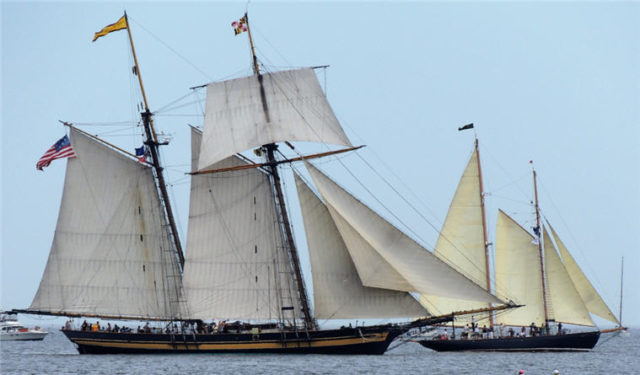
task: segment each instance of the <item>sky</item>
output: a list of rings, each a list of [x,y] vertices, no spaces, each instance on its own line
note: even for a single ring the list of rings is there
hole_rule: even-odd
[[[262,2],[15,2],[1,2],[2,32],[2,154],[1,309],[26,308],[31,303],[46,263],[57,220],[66,162],[57,160],[42,172],[35,169],[36,160],[67,131],[57,120],[69,121],[130,151],[141,144],[138,109],[139,91],[131,73],[132,60],[126,32],[120,31],[91,42],[94,33],[128,12],[144,85],[157,128],[172,137],[171,144],[161,150],[183,243],[186,239],[188,213],[189,125],[201,126],[203,92],[189,88],[210,82],[251,74],[251,60],[246,33],[235,37],[230,24],[248,9],[257,55],[265,70],[330,65],[316,71],[331,104],[352,143],[367,145],[359,153],[321,161],[318,165],[357,196],[432,250],[457,184],[473,148],[474,132],[479,139],[487,203],[489,234],[493,239],[498,207],[530,229],[533,223],[531,163],[537,168],[541,209],[616,316],[619,309],[621,257],[625,261],[623,322],[628,326],[640,326],[640,235],[640,26],[640,2]],[[299,213],[292,213],[299,248],[306,248]],[[311,284],[307,256],[301,256],[307,284]],[[476,129],[458,132],[457,127],[473,122]],[[295,194],[289,194],[290,206],[297,208]],[[286,189],[293,192],[291,178]]]

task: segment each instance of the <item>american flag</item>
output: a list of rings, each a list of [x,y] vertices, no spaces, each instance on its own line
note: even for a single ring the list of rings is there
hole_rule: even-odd
[[[39,170],[43,170],[43,168],[49,166],[52,160],[68,157],[77,157],[71,146],[69,139],[67,134],[60,139],[52,146],[45,153],[37,162],[36,167]]]

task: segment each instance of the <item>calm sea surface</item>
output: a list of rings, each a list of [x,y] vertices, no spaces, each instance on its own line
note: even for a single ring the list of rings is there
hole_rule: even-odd
[[[583,374],[640,374],[640,329],[633,329],[627,337],[604,334],[594,351],[583,353],[437,353],[426,349],[415,343],[406,343],[380,356],[283,355],[212,354],[202,355],[79,355],[72,344],[58,331],[51,329],[49,335],[42,342],[1,342],[0,374],[233,374],[483,374],[517,374],[519,369],[525,369],[525,375],[552,374],[556,368],[562,375]]]

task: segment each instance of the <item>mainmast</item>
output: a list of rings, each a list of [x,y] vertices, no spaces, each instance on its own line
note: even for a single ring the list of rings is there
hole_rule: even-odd
[[[159,147],[160,143],[158,142],[156,133],[153,126],[152,113],[150,112],[148,103],[142,80],[127,16],[126,11],[124,15],[127,27],[126,26],[135,65],[134,74],[137,76],[144,104],[144,110],[141,114],[146,134],[146,139],[145,143],[149,148],[152,158],[153,166],[156,178],[156,182],[160,195],[161,202],[165,212],[166,217],[169,223],[170,233],[179,261],[181,269],[184,267],[184,256],[181,244],[178,235],[177,228],[170,203],[163,174],[163,169],[160,164]]]
[[[475,150],[477,158],[479,178],[479,182],[480,198],[482,217],[483,235],[484,240],[485,260],[486,289],[491,294],[491,285],[489,251],[489,244],[486,220],[485,204],[484,199],[484,192],[482,175],[482,171],[479,152],[479,144],[477,136],[475,139]],[[490,312],[489,319],[490,327],[494,327],[494,321],[493,312]],[[492,304],[490,303],[487,305],[492,309]]]
[[[307,329],[312,330],[316,328],[309,306],[307,294],[302,275],[299,259],[292,232],[280,179],[278,168],[278,163],[275,157],[275,152],[278,147],[274,142],[261,146],[266,152],[267,163],[272,177],[272,182],[276,197],[277,210],[280,216],[281,224],[284,230],[284,244],[290,255],[301,305],[301,309],[304,316],[305,326]],[[255,51],[247,13],[245,13],[244,17],[247,27],[252,56],[253,66],[253,70],[259,80],[261,100],[266,122],[270,122],[269,110],[263,84],[263,77],[260,72],[256,54]],[[284,310],[291,307],[283,307]]]
[[[543,298],[544,314],[545,324],[548,328],[548,323],[549,319],[547,302],[546,291],[546,281],[544,268],[543,255],[543,251],[541,233],[541,224],[540,217],[538,196],[537,189],[537,175],[535,169],[533,169],[533,174],[534,194],[535,200],[536,222],[535,235],[536,233],[539,252],[539,256],[541,273],[542,289]]]

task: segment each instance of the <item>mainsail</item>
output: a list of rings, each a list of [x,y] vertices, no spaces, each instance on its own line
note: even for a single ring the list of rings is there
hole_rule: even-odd
[[[578,325],[593,326],[594,324],[590,317],[586,307],[568,274],[552,242],[546,227],[543,228],[544,250],[545,273],[548,282],[547,286],[552,313],[550,317],[556,321],[574,324]]]
[[[284,248],[268,174],[258,169],[243,170],[192,176],[187,251],[183,280],[187,304],[188,316],[193,319],[233,319],[282,320],[283,309],[292,309],[296,317],[301,315],[287,254]],[[194,170],[199,156],[201,133],[193,128],[192,133],[192,157]],[[232,156],[215,164],[216,168],[245,165],[246,161],[236,156]]]
[[[309,252],[314,289],[314,314],[316,318],[324,319],[371,318],[389,318],[427,316],[427,312],[409,293],[363,286],[343,240],[327,208],[319,198],[315,195],[296,173],[295,178],[304,222]]]
[[[557,246],[565,268],[576,289],[589,312],[603,318],[620,325],[620,322],[611,311],[582,271],[563,243],[560,239],[551,225],[547,223]]]
[[[399,274],[409,283],[409,291],[470,300],[476,300],[495,303],[503,303],[499,299],[489,293],[442,261],[392,225],[343,189],[313,166],[307,163],[307,167],[313,179],[342,235],[343,229],[339,224],[341,219],[347,223]]]
[[[64,315],[104,316],[117,318],[160,319],[171,320],[177,318],[179,313],[178,300],[180,276],[174,247],[167,231],[167,223],[162,209],[151,168],[71,128],[70,139],[78,158],[68,159],[63,196],[50,255],[38,290],[29,310]]]
[[[486,282],[488,270],[486,269],[484,229],[481,196],[481,182],[478,151],[476,146],[471,156],[460,180],[436,244],[434,254],[481,286],[486,290]],[[420,302],[435,314],[442,314],[453,311],[460,311],[476,309],[486,307],[486,303],[448,298],[429,295],[420,295]],[[462,318],[463,322],[472,318],[471,317]]]
[[[506,325],[527,326],[534,322],[540,327],[545,321],[542,284],[540,280],[541,269],[537,245],[533,243],[534,237],[500,209],[498,214],[496,235],[495,258],[495,284],[501,286],[499,296],[506,300],[512,299],[516,303],[525,306],[510,310],[498,315],[495,320]]]
[[[207,86],[207,94],[202,147],[198,170],[210,168],[213,164],[239,152],[255,147],[282,141],[306,141],[351,146],[332,110],[312,68],[306,68],[259,75],[212,83]]]

